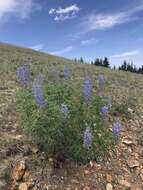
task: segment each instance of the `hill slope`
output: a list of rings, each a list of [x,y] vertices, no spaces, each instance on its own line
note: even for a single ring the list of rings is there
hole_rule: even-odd
[[[40,71],[46,78],[46,80],[50,80],[51,75],[56,75],[60,70],[61,72],[66,64],[72,71],[72,85],[76,88],[81,85],[82,85],[84,77],[88,75],[92,77],[93,81],[96,80],[99,74],[104,74],[106,81],[106,91],[107,95],[112,96],[113,101],[124,106],[120,111],[120,116],[123,121],[122,139],[119,145],[119,151],[106,160],[101,162],[101,161],[92,168],[88,166],[82,166],[74,169],[69,171],[67,170],[60,171],[61,173],[56,175],[55,179],[51,178],[49,175],[48,165],[46,168],[45,173],[41,181],[52,185],[50,189],[84,189],[83,186],[87,189],[105,189],[107,183],[111,183],[116,190],[122,190],[134,185],[139,186],[143,180],[143,172],[142,161],[143,151],[142,147],[143,143],[142,139],[143,137],[143,75],[139,75],[120,71],[115,71],[91,65],[78,64],[66,59],[42,53],[29,49],[6,45],[7,44],[0,44],[0,189],[3,189],[2,185],[10,183],[9,174],[9,168],[11,164],[17,160],[21,160],[25,158],[31,170],[31,173],[35,174],[38,178],[42,175],[42,173],[38,173],[42,167],[41,154],[32,153],[27,157],[25,153],[26,149],[30,142],[29,138],[23,134],[23,133],[19,128],[17,122],[17,117],[15,109],[15,99],[16,93],[19,89],[16,77],[16,69],[21,65],[26,64],[30,65],[30,70],[31,68],[33,79]],[[130,116],[127,118],[126,112],[129,108]],[[133,105],[131,103],[131,99],[135,99]],[[30,143],[30,150],[32,146]]]

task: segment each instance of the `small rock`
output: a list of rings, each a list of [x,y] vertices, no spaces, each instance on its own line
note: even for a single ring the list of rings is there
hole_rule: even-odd
[[[21,180],[25,173],[26,169],[26,165],[24,160],[21,161],[13,168],[12,173],[12,178],[17,181]]]
[[[34,184],[32,183],[21,183],[19,186],[19,190],[30,190],[33,186],[34,188]]]
[[[127,162],[127,163],[130,168],[138,167],[139,166],[139,162],[136,160],[132,159],[128,159]]]
[[[109,182],[106,186],[106,190],[112,190],[113,188],[113,187]]]
[[[94,165],[93,161],[89,161],[91,162],[89,163],[91,167],[94,167]]]
[[[98,171],[102,169],[102,166],[99,164],[95,164],[94,166],[97,171],[98,169]]]
[[[134,111],[130,108],[128,108],[128,113],[132,114],[133,112]]]
[[[29,189],[26,183],[21,183],[19,186],[19,190],[28,190]]]
[[[18,140],[22,138],[24,136],[20,135],[16,135],[15,138],[16,139]]]
[[[131,185],[128,181],[124,180],[120,180],[118,181],[120,185],[130,188],[128,187],[131,187]]]
[[[124,138],[123,143],[127,145],[131,145],[133,142],[131,140],[125,139]]]
[[[107,174],[106,177],[108,183],[111,183],[113,179],[111,175]]]
[[[89,175],[90,174],[89,170],[85,170],[84,173],[85,175]]]

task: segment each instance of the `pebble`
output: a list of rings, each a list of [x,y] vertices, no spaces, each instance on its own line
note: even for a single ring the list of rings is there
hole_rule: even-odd
[[[130,108],[128,108],[128,111],[131,115],[133,112],[134,111]]]
[[[106,177],[108,183],[111,183],[113,179],[111,175],[107,174]]]
[[[19,190],[28,190],[29,189],[26,183],[21,183],[19,186]]]
[[[123,143],[127,145],[131,145],[133,142],[130,140],[126,139],[122,141],[124,142]]]
[[[90,174],[89,170],[85,170],[84,173],[85,175],[89,175]]]
[[[113,187],[109,182],[106,186],[106,190],[113,190]]]
[[[133,159],[132,160],[131,158],[127,160],[127,163],[130,168],[134,168],[139,166],[139,162],[137,160]]]
[[[89,163],[91,167],[94,167],[94,165],[93,161],[89,161],[91,162]]]
[[[34,188],[34,184],[32,183],[26,182],[28,183],[21,183],[19,186],[19,190],[30,190],[33,186]]]

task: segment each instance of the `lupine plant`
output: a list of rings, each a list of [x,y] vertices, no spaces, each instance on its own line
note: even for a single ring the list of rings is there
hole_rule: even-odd
[[[26,90],[25,88],[19,92],[18,97],[17,106],[20,120],[20,124],[27,134],[31,136],[35,142],[41,145],[48,156],[53,156],[58,153],[62,153],[65,157],[71,160],[75,161],[79,163],[86,163],[103,155],[114,148],[115,142],[114,133],[109,128],[108,123],[105,123],[104,118],[108,118],[108,110],[105,106],[109,103],[101,98],[93,87],[93,82],[97,82],[91,78],[86,76],[83,81],[81,85],[76,87],[72,85],[71,77],[68,77],[73,73],[68,74],[70,69],[66,67],[64,70],[64,76],[59,81],[53,82],[49,81],[44,83],[41,77],[36,78],[33,83],[32,87],[30,86]],[[105,84],[103,76],[98,80],[101,90]]]
[[[47,102],[45,101],[43,89],[43,84],[42,86],[43,80],[41,76],[38,76],[40,77],[36,78],[33,84],[33,94],[35,98],[35,100],[38,106],[42,108],[46,108],[47,106]]]
[[[20,67],[17,69],[17,74],[18,80],[22,86],[28,86],[28,85],[30,81],[30,71],[28,65],[24,65]]]
[[[109,107],[107,106],[105,106],[101,108],[101,112],[100,113],[103,120],[106,121],[108,117],[109,109]]]
[[[84,82],[84,93],[83,91],[84,95],[84,99],[86,104],[89,105],[91,101],[92,97],[92,82],[90,78],[88,77],[87,76]]]
[[[68,118],[69,112],[68,106],[66,104],[62,104],[61,107],[61,111],[65,119]]]
[[[92,133],[89,127],[87,127],[84,133],[84,147],[88,149],[90,149],[91,145],[92,147],[92,142],[93,138]]]
[[[64,79],[67,80],[69,79],[71,75],[71,72],[68,66],[67,68],[65,65],[64,70]]]
[[[116,138],[120,138],[119,137],[121,133],[121,129],[122,129],[120,120],[118,119],[120,118],[117,118],[115,123],[114,124],[113,128],[113,132]]]

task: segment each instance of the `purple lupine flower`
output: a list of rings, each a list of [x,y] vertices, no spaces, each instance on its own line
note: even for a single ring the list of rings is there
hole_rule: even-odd
[[[67,80],[70,78],[71,72],[69,68],[65,66],[64,69],[64,79]]]
[[[93,138],[91,131],[89,127],[88,126],[84,132],[84,146],[87,150],[88,149],[91,147]]]
[[[30,73],[29,66],[28,65],[24,65],[20,67],[17,69],[17,75],[18,79],[22,86],[27,86],[29,84],[30,80]]]
[[[105,80],[104,75],[100,74],[98,77],[98,85],[99,91],[101,94],[104,90],[105,86]]]
[[[65,104],[61,104],[61,111],[65,119],[69,116],[69,110],[67,105]]]
[[[33,86],[33,93],[36,101],[39,107],[43,108],[47,107],[47,102],[45,101],[43,89],[43,79],[40,75],[37,79],[35,79]]]
[[[118,138],[120,136],[122,125],[121,127],[121,123],[119,119],[118,118],[114,124],[113,128],[113,132],[116,138]]]
[[[84,95],[84,99],[87,105],[89,105],[90,101],[91,103],[92,95],[92,89],[93,85],[92,87],[92,82],[91,78],[87,77],[86,78],[84,83],[84,87],[83,91]]]
[[[101,110],[100,114],[103,120],[106,121],[108,116],[109,110],[108,106],[105,106],[101,108]]]

